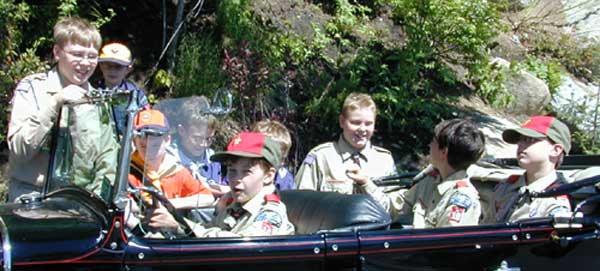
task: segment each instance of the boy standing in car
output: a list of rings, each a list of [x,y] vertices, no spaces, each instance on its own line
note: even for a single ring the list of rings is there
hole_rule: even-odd
[[[117,42],[107,44],[102,47],[98,61],[100,70],[103,78],[98,84],[98,88],[101,89],[113,91],[118,90],[128,90],[137,92],[137,99],[138,105],[143,107],[149,104],[144,91],[137,87],[136,84],[126,79],[127,75],[133,70],[133,60],[131,52],[128,47]],[[117,105],[113,106],[114,117],[117,125],[117,130],[120,135],[125,128],[126,115],[125,108],[127,103],[122,103]]]
[[[286,206],[275,192],[273,181],[277,168],[280,164],[281,158],[280,146],[270,138],[261,133],[247,132],[242,132],[232,139],[224,152],[217,152],[210,159],[225,164],[231,192],[221,198],[220,206],[217,207],[217,217],[205,227],[198,224],[192,226],[196,237],[252,236],[286,235],[294,233],[294,228],[287,216]],[[155,211],[149,225],[156,228],[164,228],[181,231],[174,219],[164,208],[160,208]]]
[[[391,152],[383,148],[372,145],[370,140],[374,132],[377,111],[375,103],[369,95],[361,93],[351,93],[345,99],[339,119],[339,124],[342,129],[342,133],[337,141],[322,144],[312,149],[306,157],[297,173],[295,180],[298,189],[307,189],[319,191],[332,191],[344,194],[363,193],[362,187],[354,185],[353,181],[346,176],[346,170],[356,168],[360,168],[362,172],[372,178],[390,175],[396,172]]]
[[[349,177],[364,188],[368,193],[381,203],[384,208],[389,211],[393,219],[397,221],[400,216],[412,214],[413,221],[412,225],[416,228],[433,228],[449,226],[477,225],[481,211],[478,192],[471,183],[466,173],[466,169],[480,158],[484,152],[485,141],[482,132],[469,120],[454,119],[441,122],[435,127],[434,136],[430,144],[430,164],[434,170],[410,189],[386,194],[367,177],[358,170],[352,170],[348,172]]]
[[[74,17],[67,17],[59,19],[55,25],[53,31],[54,44],[53,49],[54,60],[58,63],[49,71],[28,76],[21,80],[16,86],[12,100],[11,118],[8,127],[7,141],[9,149],[9,183],[8,200],[12,201],[21,195],[33,192],[40,192],[48,169],[49,155],[49,139],[52,128],[57,121],[64,122],[57,119],[63,105],[83,101],[93,89],[88,80],[95,70],[98,59],[98,50],[101,44],[101,37],[99,31],[90,23],[86,20]],[[100,193],[94,187],[90,189]]]
[[[285,166],[285,160],[292,144],[290,132],[281,122],[273,120],[263,120],[254,124],[251,131],[262,133],[270,137],[279,144],[280,144],[282,156],[282,164],[278,169],[274,181],[274,183],[278,191],[295,189],[294,176]]]
[[[556,118],[549,116],[533,116],[519,128],[505,130],[502,135],[505,142],[517,145],[517,159],[520,167],[526,170],[524,174],[511,176],[504,182],[498,184],[494,190],[493,203],[490,217],[494,217],[497,222],[513,221],[524,218],[553,216],[559,214],[569,214],[571,210],[570,201],[566,195],[546,198],[529,198],[528,193],[537,192],[566,183],[564,176],[556,171],[571,148],[571,139],[568,127]]]

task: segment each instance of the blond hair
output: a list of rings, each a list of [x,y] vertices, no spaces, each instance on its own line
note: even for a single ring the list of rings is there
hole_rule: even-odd
[[[183,103],[179,109],[179,116],[181,119],[181,124],[186,128],[190,126],[196,125],[200,125],[205,122],[207,123],[207,128],[211,131],[215,131],[218,123],[216,118],[212,115],[207,115],[206,112],[210,107],[209,103],[206,97],[202,96],[192,96],[187,98]]]
[[[291,137],[289,130],[281,122],[273,120],[263,120],[258,122],[254,123],[251,130],[254,132],[258,132],[272,138],[276,142],[280,145],[282,156],[282,158],[286,158],[292,144]]]
[[[367,109],[372,110],[376,116],[376,105],[370,95],[363,93],[359,93],[353,92],[348,95],[345,99],[343,105],[341,115],[347,117],[349,113],[361,109]]]
[[[53,29],[54,44],[63,47],[70,42],[70,43],[82,45],[86,46],[91,45],[98,50],[100,49],[102,41],[101,36],[97,28],[88,21],[78,17],[63,17],[58,20]]]

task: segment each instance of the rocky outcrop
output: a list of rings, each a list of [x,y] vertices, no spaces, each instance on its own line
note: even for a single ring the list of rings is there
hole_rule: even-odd
[[[505,82],[506,89],[514,96],[514,98],[508,107],[508,112],[519,115],[528,115],[528,116],[540,114],[545,107],[551,102],[551,95],[545,82],[530,73],[526,71],[518,71],[515,73],[509,73],[509,75]]]

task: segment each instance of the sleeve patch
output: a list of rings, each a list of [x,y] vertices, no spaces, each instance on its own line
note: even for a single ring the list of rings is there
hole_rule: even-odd
[[[450,205],[455,205],[459,207],[464,209],[468,209],[472,204],[473,203],[471,199],[466,195],[462,193],[455,193],[450,199],[449,201]]]
[[[449,221],[459,223],[461,222],[465,209],[457,206],[453,206],[449,215]]]
[[[260,213],[257,216],[254,221],[255,222],[262,222],[261,226],[262,225],[268,224],[273,226],[274,227],[279,228],[282,224],[282,218],[280,214],[274,211],[270,210],[265,210]]]
[[[313,165],[316,160],[316,155],[311,153],[312,154],[308,154],[305,158],[303,162],[303,164],[309,165]]]

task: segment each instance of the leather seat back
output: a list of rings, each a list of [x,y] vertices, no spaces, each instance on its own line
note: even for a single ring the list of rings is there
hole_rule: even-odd
[[[309,234],[321,231],[350,231],[363,230],[384,229],[388,228],[391,223],[391,216],[384,210],[382,206],[371,197],[367,195],[358,194],[354,195],[348,195],[332,192],[324,192],[308,190],[286,190],[280,192],[281,199],[286,204],[288,217],[295,227],[297,234]]]

